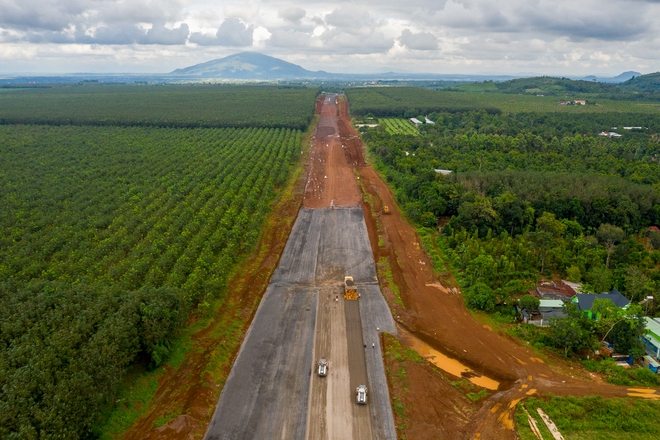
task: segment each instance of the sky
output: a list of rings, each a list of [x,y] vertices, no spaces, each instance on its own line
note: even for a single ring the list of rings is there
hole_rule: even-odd
[[[163,73],[244,51],[256,51],[298,64],[307,69],[341,73],[378,73],[390,71],[405,73],[546,75],[565,76],[614,76],[630,70],[646,73],[660,71],[660,0],[411,0],[355,0],[348,2],[317,0],[217,0],[0,0],[0,74],[25,73]]]

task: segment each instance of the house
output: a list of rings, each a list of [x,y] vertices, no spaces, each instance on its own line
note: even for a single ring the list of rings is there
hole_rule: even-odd
[[[574,100],[573,103],[575,105],[586,105],[586,100]]]
[[[538,311],[544,321],[547,321],[551,319],[555,319],[567,317],[567,315],[564,311],[564,301],[560,300],[540,300],[539,308]]]
[[[615,132],[605,131],[602,132],[598,134],[601,136],[605,136],[610,138],[615,137],[621,137],[622,135]]]
[[[413,118],[408,119],[411,121],[416,125],[421,125],[422,123],[421,121],[416,118],[413,117]]]
[[[427,117],[425,115],[425,122],[426,124],[430,124],[434,125],[436,123],[434,122]]]
[[[435,172],[439,174],[445,175],[449,175],[452,171],[451,170],[439,169],[434,169]]]
[[[518,309],[524,323],[541,326],[547,326],[551,324],[551,319],[565,318],[568,315],[563,311],[564,302],[560,300],[540,300],[538,311],[528,311],[524,309]]]
[[[564,302],[569,302],[571,298],[575,296],[576,292],[571,286],[562,281],[558,282],[545,282],[538,285],[536,289],[528,292],[530,294],[539,298],[547,300],[560,300]]]
[[[648,354],[660,359],[660,318],[655,318],[645,317],[646,323],[646,334],[642,338],[642,342],[644,343],[645,349]]]
[[[615,289],[612,289],[609,293],[595,294],[578,294],[570,300],[577,305],[578,309],[586,313],[590,319],[598,320],[598,316],[593,314],[591,310],[596,299],[608,299],[615,305],[620,308],[627,308],[630,303],[628,299]]]
[[[648,232],[649,234],[655,232],[660,232],[660,228],[659,228],[656,226],[651,226],[648,228]]]

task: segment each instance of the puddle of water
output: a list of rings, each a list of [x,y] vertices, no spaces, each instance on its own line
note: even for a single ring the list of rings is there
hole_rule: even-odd
[[[640,393],[655,394],[657,390],[645,388],[628,388],[628,390],[629,392]]]
[[[442,370],[454,376],[465,378],[476,385],[491,390],[497,390],[499,386],[499,382],[486,376],[480,375],[457,360],[449,357],[436,350],[421,340],[409,333],[400,331],[400,335],[407,345],[417,352],[421,356]]]

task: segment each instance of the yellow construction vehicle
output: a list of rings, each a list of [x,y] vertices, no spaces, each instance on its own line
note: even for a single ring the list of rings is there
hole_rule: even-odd
[[[352,276],[345,276],[344,285],[344,300],[357,300],[359,297],[359,295]]]
[[[385,205],[383,207],[383,214],[388,214],[390,213],[389,208],[389,206]]]

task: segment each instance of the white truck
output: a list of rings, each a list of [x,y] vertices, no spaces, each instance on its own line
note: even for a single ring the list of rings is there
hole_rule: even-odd
[[[367,397],[368,391],[366,385],[359,385],[356,390],[356,400],[358,404],[366,404],[367,402]]]
[[[318,366],[317,370],[318,376],[323,377],[327,376],[328,368],[328,363],[326,359],[325,358],[321,358],[318,363]]]

